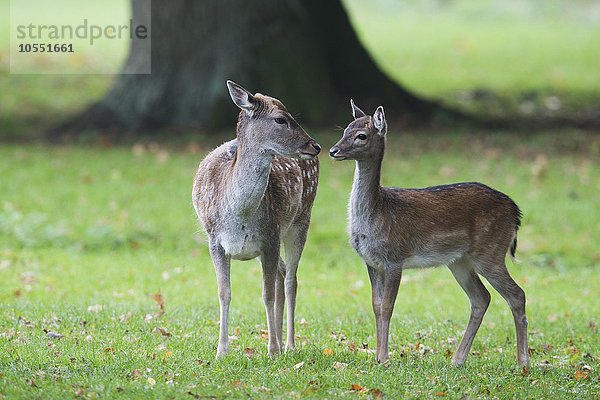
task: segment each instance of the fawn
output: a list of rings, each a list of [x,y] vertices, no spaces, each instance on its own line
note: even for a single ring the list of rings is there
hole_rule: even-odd
[[[267,318],[269,355],[276,355],[281,351],[282,343],[283,308],[287,298],[287,348],[294,349],[294,317],[297,287],[296,273],[307,235],[313,202],[316,194],[319,172],[318,154],[321,148],[294,119],[279,100],[259,93],[252,94],[234,82],[226,81],[232,101],[241,109],[238,119],[236,139],[225,143],[211,152],[201,161],[194,180],[192,198],[194,207],[208,237],[209,248],[216,273],[220,306],[220,334],[216,357],[225,355],[228,351],[228,316],[231,297],[230,282],[230,259],[247,260],[260,257],[263,273],[263,297]],[[280,256],[280,242],[285,248],[285,263]]]
[[[516,328],[517,356],[519,364],[528,366],[527,322],[525,311],[525,293],[510,276],[505,264],[506,253],[515,254],[521,213],[517,205],[506,195],[480,183],[471,182],[417,189],[386,188],[380,186],[381,167],[384,154],[387,125],[383,107],[378,107],[372,116],[367,115],[350,100],[354,119],[345,129],[342,138],[330,150],[330,156],[335,160],[355,159],[356,167],[349,204],[349,226],[351,245],[366,263],[372,287],[372,305],[376,320],[377,342],[376,359],[383,364],[388,360],[388,341],[390,321],[403,269],[447,265],[470,300],[471,310],[469,321],[452,363],[457,367],[465,362],[474,338],[490,302],[490,295],[480,279],[481,274],[501,294],[510,306]]]

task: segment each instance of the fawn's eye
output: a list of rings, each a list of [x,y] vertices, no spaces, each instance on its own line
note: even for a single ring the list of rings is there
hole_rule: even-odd
[[[283,118],[275,118],[274,121],[278,124],[286,124],[286,120]]]
[[[366,135],[361,133],[362,134],[357,135],[356,138],[360,140],[364,140],[363,141],[367,139],[367,136]]]

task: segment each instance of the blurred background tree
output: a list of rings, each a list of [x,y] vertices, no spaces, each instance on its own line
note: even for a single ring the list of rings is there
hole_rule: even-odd
[[[112,130],[155,130],[167,127],[201,127],[213,129],[231,125],[233,108],[225,87],[225,81],[230,78],[252,91],[259,91],[282,99],[291,112],[300,114],[303,123],[322,126],[331,124],[341,112],[348,114],[348,98],[355,97],[367,110],[384,103],[387,109],[401,113],[402,117],[413,122],[429,121],[436,110],[442,110],[441,106],[413,95],[382,73],[358,39],[340,0],[225,0],[174,0],[167,2],[153,1],[151,10],[152,32],[151,60],[153,73],[145,75],[120,75],[105,97],[55,132],[62,134],[65,129],[78,132],[91,129]],[[133,46],[124,68],[138,60],[141,50]],[[133,20],[147,10],[132,0]]]
[[[303,124],[326,127],[345,124],[347,118],[348,98],[353,97],[365,110],[383,103],[395,125],[443,120],[438,126],[447,126],[453,109],[488,122],[512,122],[511,128],[544,129],[565,125],[596,129],[600,124],[600,79],[596,71],[600,62],[600,9],[595,1],[581,0],[493,0],[482,2],[467,0],[369,0],[283,1],[258,0],[248,4],[238,0],[206,1],[177,0],[153,4],[152,75],[89,75],[94,66],[110,64],[110,70],[117,71],[135,60],[136,50],[117,45],[94,46],[64,59],[65,68],[77,74],[45,75],[9,75],[8,18],[0,28],[0,140],[22,140],[39,138],[53,126],[58,137],[68,130],[74,135],[90,137],[107,132],[157,133],[167,135],[204,132],[211,134],[235,122],[235,108],[228,100],[223,81],[232,78],[252,90],[280,97]],[[109,24],[127,23],[138,0],[102,0]],[[89,12],[91,3],[68,9],[75,18]],[[9,0],[0,0],[0,14],[9,15]],[[55,9],[65,10],[66,0],[55,0]]]

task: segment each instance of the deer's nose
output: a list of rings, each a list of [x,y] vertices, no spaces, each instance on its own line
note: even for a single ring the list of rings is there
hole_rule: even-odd
[[[339,148],[335,146],[330,149],[329,153],[331,157],[335,157],[338,152],[339,152]]]

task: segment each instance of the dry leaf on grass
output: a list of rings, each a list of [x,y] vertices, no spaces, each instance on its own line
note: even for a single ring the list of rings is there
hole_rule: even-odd
[[[575,380],[582,380],[587,378],[588,376],[589,375],[585,372],[579,369],[575,371],[574,376]]]
[[[164,306],[164,299],[159,290],[158,292],[150,296],[156,303],[159,309],[159,310],[155,315],[156,318],[160,318],[165,313]]]
[[[357,384],[352,384],[351,386],[351,390],[354,391],[359,392],[363,392],[363,393],[367,391],[367,388],[361,385]]]
[[[332,356],[333,354],[333,350],[329,348],[327,348],[323,350],[323,355],[326,356]]]
[[[88,312],[97,313],[103,309],[103,305],[97,304],[96,305],[92,305],[88,306],[87,310]]]
[[[338,362],[337,361],[333,363],[333,368],[340,371],[345,369],[348,365],[348,363]]]
[[[153,330],[154,333],[159,333],[161,336],[166,337],[171,337],[172,335],[172,334],[162,327],[155,327]]]

